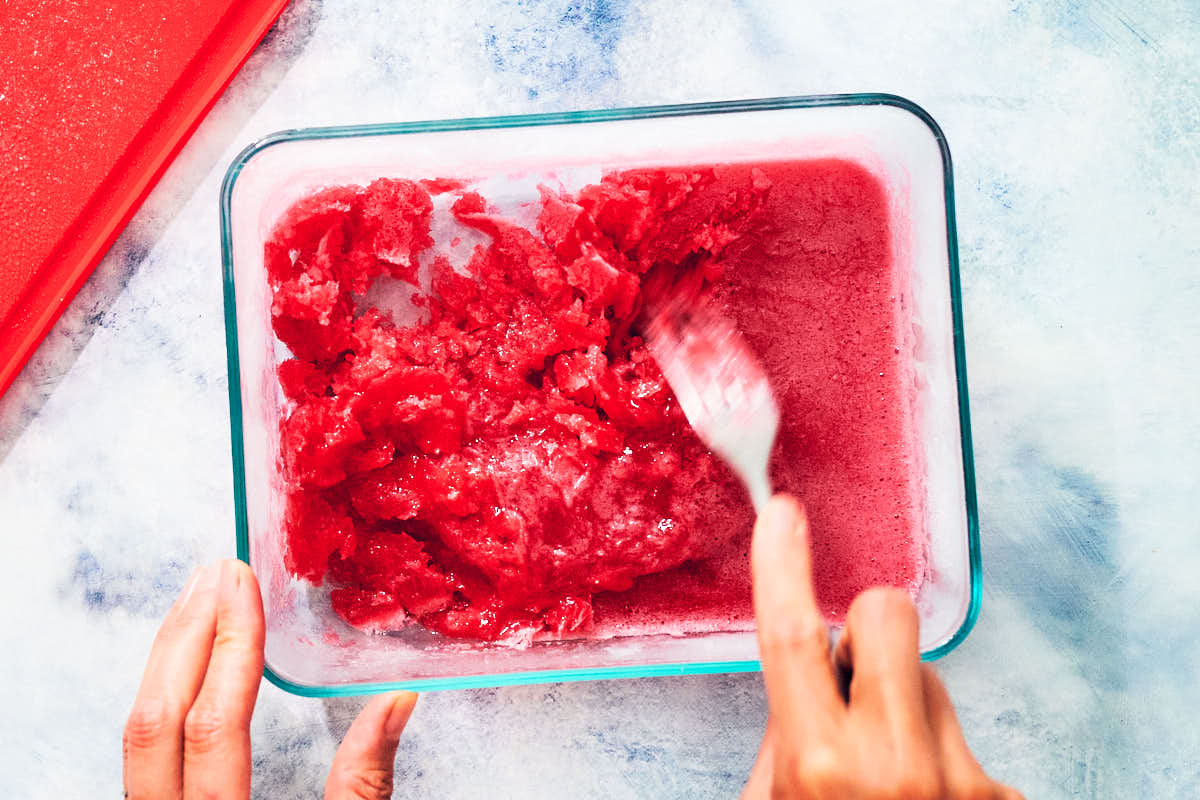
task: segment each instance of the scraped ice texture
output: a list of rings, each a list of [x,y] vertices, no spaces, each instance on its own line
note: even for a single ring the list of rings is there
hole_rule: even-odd
[[[329,188],[298,202],[278,223],[265,248],[275,333],[293,354],[277,371],[291,407],[281,426],[281,460],[289,495],[285,521],[289,570],[315,583],[329,581],[334,609],[355,627],[386,630],[412,619],[446,635],[521,643],[537,637],[743,629],[753,625],[747,565],[752,512],[739,484],[693,434],[639,335],[643,307],[669,294],[706,294],[735,320],[763,361],[781,404],[782,427],[771,471],[778,487],[801,496],[810,510],[816,591],[826,615],[839,621],[857,591],[881,583],[917,591],[924,569],[920,474],[911,411],[912,380],[902,271],[892,261],[885,189],[864,168],[838,159],[612,172],[575,192],[543,187],[525,227],[495,213],[487,198],[459,182],[380,179],[370,185]],[[430,234],[435,205],[429,191],[452,196],[449,213],[479,244],[464,264],[452,266]],[[421,320],[400,327],[370,300],[384,281],[408,286]]]

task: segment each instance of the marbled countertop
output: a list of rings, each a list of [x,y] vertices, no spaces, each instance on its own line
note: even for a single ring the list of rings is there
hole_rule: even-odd
[[[0,794],[28,798],[120,796],[120,731],[156,626],[193,564],[233,553],[233,514],[218,235],[217,191],[225,168],[244,144],[280,128],[847,91],[892,91],[922,104],[945,128],[955,160],[963,288],[984,554],[983,616],[965,644],[939,664],[962,716],[968,739],[989,772],[1024,789],[1029,797],[1200,797],[1200,580],[1200,491],[1200,95],[1195,56],[1200,20],[1195,0],[1006,0],[989,3],[854,4],[854,10],[802,10],[793,2],[627,0],[412,2],[295,0],[205,121],[0,405],[0,526],[9,566],[0,599],[8,651],[0,660]],[[556,685],[429,694],[422,699],[398,754],[398,797],[732,798],[749,770],[764,723],[764,699],[758,675],[737,675]],[[334,746],[360,703],[301,699],[264,684],[254,724],[257,797],[317,797]]]

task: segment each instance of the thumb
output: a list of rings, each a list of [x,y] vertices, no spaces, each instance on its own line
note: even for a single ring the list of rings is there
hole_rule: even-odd
[[[395,754],[401,734],[417,701],[417,695],[410,692],[397,692],[380,696],[371,700],[352,724],[335,754],[325,788],[325,800],[389,800],[392,795]]]

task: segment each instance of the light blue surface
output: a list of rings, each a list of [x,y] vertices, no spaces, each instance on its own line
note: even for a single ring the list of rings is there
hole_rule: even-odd
[[[157,623],[194,563],[232,554],[232,509],[216,199],[223,170],[242,145],[278,128],[847,91],[892,91],[922,104],[946,130],[955,158],[962,273],[985,569],[983,616],[966,643],[940,664],[975,751],[988,770],[1034,797],[1200,797],[1200,618],[1200,528],[1194,506],[1200,491],[1200,98],[1195,55],[1200,13],[1193,2],[863,3],[850,9],[800,10],[794,2],[492,2],[320,3],[297,0],[236,80],[6,397],[0,401],[0,527],[10,560],[0,602],[7,652],[0,660],[0,791],[15,798],[119,796],[120,730]],[[733,674],[427,694],[419,705],[398,757],[400,797],[731,797],[740,789],[761,735],[764,707],[759,677]],[[334,745],[358,708],[357,701],[296,699],[264,684],[254,725],[258,797],[316,797]]]

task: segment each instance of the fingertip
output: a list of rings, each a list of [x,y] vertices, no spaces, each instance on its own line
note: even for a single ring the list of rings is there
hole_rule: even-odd
[[[335,754],[326,785],[325,798],[344,798],[391,797],[395,755],[401,735],[417,701],[417,694],[401,691],[376,696],[369,701],[350,726]]]
[[[398,691],[378,695],[372,698],[363,708],[353,723],[344,740],[348,748],[355,750],[376,750],[381,743],[393,750],[413,711],[418,697],[416,693],[405,691]]]
[[[238,558],[224,558],[212,563],[206,569],[215,569],[233,585],[239,587],[246,585],[257,587],[257,580],[253,571],[246,562]]]
[[[766,531],[776,531],[782,533],[790,533],[800,529],[805,532],[807,528],[806,512],[802,503],[794,497],[785,493],[779,493],[772,496],[758,516],[755,529],[760,528]]]
[[[231,559],[220,559],[208,565],[204,568],[206,574],[215,586],[219,609],[227,608],[237,595],[238,587],[238,572]]]
[[[847,630],[851,631],[856,629],[878,631],[894,629],[899,624],[903,630],[911,630],[914,635],[919,621],[915,606],[910,596],[902,590],[892,586],[876,586],[866,589],[854,598],[847,613]]]
[[[752,541],[752,559],[756,570],[776,564],[781,558],[787,560],[800,556],[808,564],[808,525],[804,507],[794,498],[785,494],[777,494],[770,499],[756,519]]]
[[[256,578],[248,565],[237,559],[222,559],[210,565],[209,570],[219,575],[218,582],[216,610],[216,638],[215,649],[220,649],[221,645],[230,646],[241,654],[238,660],[245,662],[246,668],[261,673],[264,656],[265,632],[265,619],[263,603]]]
[[[864,666],[873,671],[891,669],[903,664],[914,681],[919,681],[919,618],[912,600],[907,593],[897,588],[879,586],[865,590],[854,599],[847,613],[845,635],[850,641],[848,655],[857,674]]]
[[[233,563],[237,576],[239,594],[248,599],[251,604],[257,607],[257,615],[261,617],[263,613],[263,601],[260,586],[254,571],[246,562],[234,559]]]
[[[391,694],[391,704],[384,725],[384,733],[388,738],[398,740],[404,729],[414,709],[418,699],[418,695],[412,692],[402,691]]]
[[[913,732],[926,730],[928,717],[927,678],[921,667],[919,648],[919,621],[911,598],[904,592],[895,588],[875,587],[862,592],[852,603],[846,618],[846,635],[850,642],[848,655],[852,672],[849,688],[850,705],[869,715],[880,715]]]
[[[240,612],[250,611],[254,617],[262,617],[262,600],[257,578],[249,565],[240,559],[228,558],[216,562],[213,566],[221,574],[222,598],[228,606],[237,606]]]
[[[202,585],[211,584],[214,580],[212,571],[208,565],[202,565],[195,568],[186,582],[174,607],[176,611],[182,611],[187,608],[198,587]]]
[[[803,505],[791,495],[777,494],[770,499],[756,521],[751,546],[751,568],[755,602],[760,628],[767,619],[782,614],[788,617],[798,613],[805,617],[819,616],[811,578],[811,558],[808,539],[808,522]]]

